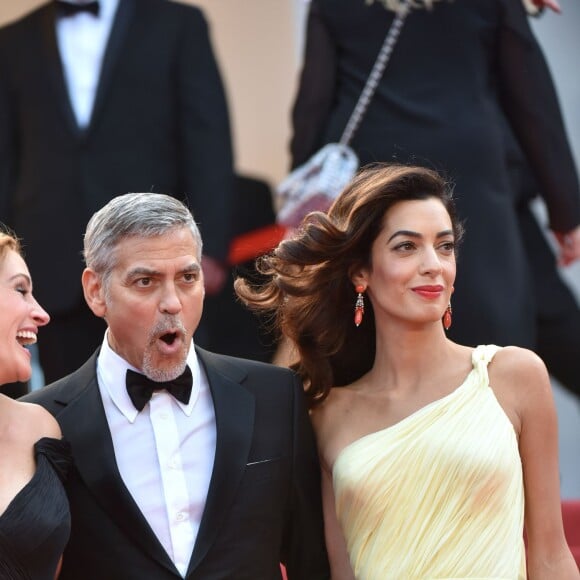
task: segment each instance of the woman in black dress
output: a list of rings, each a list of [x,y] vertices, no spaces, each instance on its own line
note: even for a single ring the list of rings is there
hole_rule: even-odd
[[[0,394],[0,578],[14,580],[52,580],[57,577],[62,553],[70,533],[70,516],[66,497],[62,482],[70,462],[70,453],[67,443],[61,440],[61,432],[55,419],[40,406],[15,401]],[[35,343],[39,327],[46,325],[50,318],[32,296],[32,285],[28,269],[21,255],[19,241],[10,234],[0,230],[0,384],[17,381],[27,381],[31,374],[31,356],[26,346]]]
[[[453,180],[458,208],[467,232],[459,257],[460,265],[453,301],[453,325],[448,332],[451,339],[464,344],[513,344],[534,349],[538,347],[537,286],[541,281],[531,276],[532,251],[520,228],[520,204],[511,180],[507,131],[513,131],[546,201],[552,230],[558,235],[562,263],[580,258],[580,195],[577,177],[550,74],[530,27],[522,0],[415,1],[387,67],[352,145],[363,165],[373,161],[409,163],[437,169]],[[298,167],[323,145],[339,140],[394,16],[397,0],[370,3],[363,0],[312,0],[309,13],[304,64],[293,114],[292,164]],[[580,313],[572,299],[570,312],[562,314],[558,297],[551,309],[559,318],[580,320]],[[553,358],[540,350],[550,369]],[[578,332],[570,337],[571,344],[578,344]]]

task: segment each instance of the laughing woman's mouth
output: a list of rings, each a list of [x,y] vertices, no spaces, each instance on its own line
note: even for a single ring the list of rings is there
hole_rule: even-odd
[[[34,344],[37,342],[37,336],[35,332],[29,331],[18,331],[16,337],[17,342],[22,346],[26,346]]]

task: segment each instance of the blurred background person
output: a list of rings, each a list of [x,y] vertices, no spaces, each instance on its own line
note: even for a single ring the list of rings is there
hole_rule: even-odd
[[[469,345],[484,343],[514,344],[538,350],[544,342],[538,338],[545,326],[538,323],[538,298],[544,295],[534,287],[542,278],[534,278],[530,262],[536,258],[520,228],[522,207],[510,173],[507,131],[523,153],[547,205],[551,229],[556,233],[560,262],[567,265],[580,257],[580,198],[578,179],[549,70],[529,25],[522,0],[479,0],[472,2],[443,1],[423,2],[410,13],[383,78],[352,144],[363,165],[373,161],[411,162],[443,170],[455,183],[458,210],[470,233],[458,259],[466,264],[459,269],[453,302],[454,320],[450,338]],[[338,139],[348,119],[399,4],[397,0],[369,3],[362,0],[312,0],[308,17],[304,63],[293,112],[292,167],[300,165],[321,146]],[[573,299],[566,302],[566,312],[558,312],[558,320],[579,320],[578,307]],[[577,345],[580,332],[571,337],[565,328],[561,334]],[[566,385],[578,392],[579,385]]]
[[[510,132],[505,132],[508,141],[507,160],[513,194],[515,198],[519,229],[527,256],[531,275],[530,290],[534,299],[536,322],[536,343],[534,349],[543,359],[552,375],[570,392],[580,398],[580,310],[578,302],[571,289],[561,275],[558,261],[549,241],[536,216],[533,204],[538,198],[540,189],[526,158]]]
[[[38,350],[46,382],[59,378],[78,367],[98,345],[105,325],[86,308],[80,287],[82,234],[90,215],[116,194],[132,191],[163,191],[186,201],[197,217],[205,240],[203,264],[209,308],[212,296],[222,290],[227,274],[225,262],[231,237],[231,215],[234,197],[233,168],[229,118],[224,90],[203,14],[198,8],[163,0],[128,0],[68,1],[53,0],[0,30],[0,216],[26,239],[28,261],[42,302],[51,313],[52,324]],[[210,341],[205,328],[200,328],[198,342],[203,345]]]
[[[52,580],[57,574],[62,554],[70,532],[70,516],[68,504],[62,482],[71,459],[68,444],[61,440],[61,431],[55,419],[40,406],[15,401],[0,393],[0,577],[4,579]],[[33,297],[31,276],[22,257],[19,241],[0,224],[0,346],[0,385],[10,382],[27,381],[31,375],[31,356],[26,346],[36,343],[38,330],[49,322],[49,316]]]

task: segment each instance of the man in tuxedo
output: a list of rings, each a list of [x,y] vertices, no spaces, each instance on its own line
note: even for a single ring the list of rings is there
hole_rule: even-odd
[[[198,8],[165,0],[54,0],[0,30],[0,218],[23,238],[37,296],[51,314],[52,322],[38,353],[48,383],[76,369],[99,344],[105,326],[85,306],[79,281],[82,270],[81,233],[90,216],[114,195],[128,191],[161,191],[188,201],[204,234],[205,252],[202,258],[208,296],[218,292],[224,283],[227,270],[223,267],[230,241],[231,213],[234,196],[230,129],[225,96],[204,17]]]
[[[193,346],[192,337],[201,318],[204,295],[204,277],[201,266],[202,239],[188,209],[173,197],[154,193],[136,193],[115,197],[91,218],[84,239],[85,268],[81,280],[87,304],[96,316],[105,319],[108,326],[101,347],[80,369],[51,385],[25,397],[53,413],[72,448],[75,463],[66,485],[71,508],[72,536],[63,557],[62,580],[225,579],[269,580],[281,577],[280,561],[286,566],[289,579],[312,580],[329,577],[323,534],[318,458],[300,381],[290,370],[263,363],[213,354]]]

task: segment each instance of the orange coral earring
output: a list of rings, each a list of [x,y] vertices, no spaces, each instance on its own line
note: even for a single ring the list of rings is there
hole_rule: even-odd
[[[451,302],[449,302],[448,306],[445,311],[442,320],[443,325],[445,329],[446,330],[447,330],[451,327],[452,323],[452,311]],[[452,285],[451,289],[451,293],[455,292],[454,291],[454,287]]]
[[[354,290],[358,293],[355,305],[354,318],[354,322],[357,327],[360,325],[363,319],[364,311],[364,301],[363,292],[365,291],[365,287],[362,285],[357,285]]]
[[[445,330],[448,330],[452,324],[452,309],[451,304],[450,302],[448,306],[446,309],[442,320]]]

